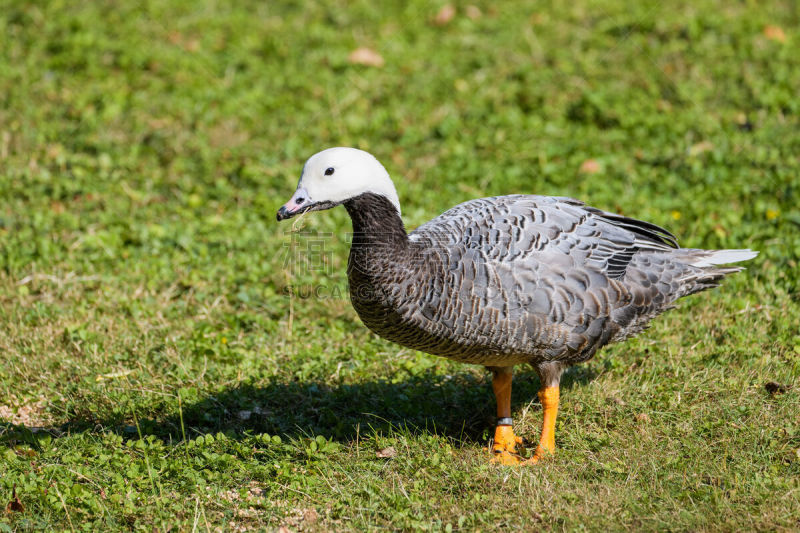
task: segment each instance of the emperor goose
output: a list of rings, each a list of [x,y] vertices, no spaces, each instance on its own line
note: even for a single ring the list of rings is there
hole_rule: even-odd
[[[494,462],[514,464],[535,462],[555,450],[554,433],[559,397],[559,380],[566,367],[590,359],[601,346],[628,338],[643,330],[651,319],[672,306],[677,299],[718,285],[722,278],[742,268],[717,266],[753,258],[758,253],[748,250],[708,250],[680,248],[673,234],[653,224],[593,208],[572,198],[525,195],[502,196],[472,200],[456,206],[408,234],[404,229],[397,192],[385,168],[371,154],[354,148],[331,148],[315,154],[306,162],[295,193],[276,215],[279,221],[299,214],[344,205],[352,220],[353,236],[347,269],[351,302],[365,325],[376,334],[407,347],[463,362],[486,366],[492,372],[498,419],[492,449]],[[524,363],[532,365],[539,375],[542,387],[538,394],[543,407],[543,428],[537,450],[525,461],[516,447],[523,441],[513,433],[510,406],[512,366]]]

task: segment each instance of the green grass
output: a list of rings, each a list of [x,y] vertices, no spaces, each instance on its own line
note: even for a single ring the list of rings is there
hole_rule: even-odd
[[[459,3],[456,16],[443,27],[432,22],[441,4],[257,2],[2,2],[0,6],[0,333],[0,506],[17,496],[24,509],[0,514],[0,531],[40,529],[235,530],[242,528],[329,530],[397,529],[462,530],[797,530],[800,526],[800,226],[800,12],[795,2],[599,2],[476,4],[481,15]],[[485,371],[400,348],[367,332],[344,297],[303,297],[308,286],[344,291],[349,221],[342,208],[304,218],[305,231],[325,233],[325,270],[288,269],[285,260],[297,235],[273,217],[291,194],[305,157],[335,144],[373,151],[395,178],[408,227],[417,226],[458,202],[481,196],[522,192],[568,196],[666,226],[690,247],[758,249],[761,255],[718,290],[686,299],[639,338],[607,349],[566,375],[556,437],[558,456],[534,468],[508,469],[489,466],[483,448],[492,428],[494,403]],[[535,440],[541,417],[534,372],[518,368],[512,408],[522,434]],[[359,46],[371,47],[386,59],[383,68],[349,64],[347,55]],[[589,158],[600,164],[595,174],[579,171]],[[392,446],[397,455],[380,459],[375,452]],[[772,394],[764,386],[771,381],[787,387]]]

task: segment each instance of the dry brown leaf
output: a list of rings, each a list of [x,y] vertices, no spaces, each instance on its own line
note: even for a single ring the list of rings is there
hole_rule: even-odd
[[[648,423],[650,422],[650,418],[648,414],[644,413],[640,413],[638,414],[637,414],[635,418],[636,418],[637,422],[644,423]]]
[[[477,20],[482,16],[482,12],[477,6],[473,5],[466,6],[466,16],[472,20]]]
[[[771,381],[764,384],[764,387],[769,394],[773,395],[787,392],[791,387],[788,385],[781,384]]]
[[[16,455],[23,457],[31,458],[36,456],[37,454],[36,450],[28,448],[17,448],[13,450],[18,454]]]
[[[736,116],[736,120],[737,124],[741,125],[746,123],[748,120],[747,115],[743,112],[739,112]]]
[[[395,448],[391,446],[380,450],[376,452],[376,457],[381,458],[392,458],[396,456],[397,452]]]
[[[12,489],[12,500],[7,504],[6,509],[6,513],[10,513],[15,512],[22,513],[26,510],[24,506],[19,499],[16,494],[16,485],[14,485]]]
[[[185,51],[196,52],[200,47],[200,43],[198,39],[194,38],[188,38],[183,35],[180,32],[174,31],[168,34],[167,38],[170,43],[182,47]]]
[[[763,33],[766,38],[770,40],[781,42],[781,43],[786,42],[786,35],[784,31],[780,26],[772,25],[768,25],[763,28]]]
[[[579,172],[587,174],[593,174],[599,172],[601,169],[600,163],[594,159],[588,159],[583,162],[580,167]]]
[[[448,24],[456,15],[456,10],[454,6],[450,4],[445,4],[440,10],[437,14],[434,19],[434,24],[441,26]]]
[[[713,150],[714,146],[711,142],[707,141],[703,141],[692,145],[689,149],[689,155],[696,156],[702,153],[707,152]]]
[[[366,47],[359,47],[351,52],[348,57],[348,61],[353,64],[376,67],[382,67],[385,63],[383,57],[375,51]]]
[[[9,513],[15,512],[22,513],[25,511],[25,508],[18,498],[16,498],[9,502],[6,507],[6,512]]]

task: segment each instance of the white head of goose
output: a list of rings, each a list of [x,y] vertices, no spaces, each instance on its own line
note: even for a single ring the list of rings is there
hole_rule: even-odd
[[[387,171],[375,157],[364,151],[352,148],[338,147],[322,151],[309,158],[305,164],[296,191],[292,197],[278,212],[277,217],[279,221],[307,211],[313,211],[327,209],[356,198],[363,194],[379,195],[387,199],[395,208],[399,217],[400,206],[395,187]]]
[[[492,449],[494,462],[505,464],[534,463],[555,451],[554,435],[561,375],[568,366],[590,359],[600,347],[635,335],[660,313],[674,306],[677,299],[718,285],[722,278],[742,268],[717,266],[753,258],[758,253],[748,250],[708,250],[681,248],[672,234],[656,225],[593,208],[571,198],[524,195],[503,196],[473,200],[456,206],[407,235],[401,219],[398,197],[387,171],[371,154],[351,148],[330,148],[311,157],[306,163],[295,194],[278,212],[279,221],[303,212],[327,209],[343,203],[352,218],[354,233],[348,265],[351,302],[365,325],[377,334],[406,347],[468,363],[484,365],[492,371],[498,418]],[[513,365],[530,363],[540,376],[543,428],[538,446],[529,459],[512,429],[510,398]]]

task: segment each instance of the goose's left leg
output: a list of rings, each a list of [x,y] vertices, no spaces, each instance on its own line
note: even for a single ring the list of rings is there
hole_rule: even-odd
[[[488,367],[493,373],[492,385],[497,404],[497,423],[492,450],[493,456],[490,462],[506,465],[516,465],[521,463],[522,459],[516,450],[516,446],[522,444],[522,439],[513,433],[510,404],[513,367]]]
[[[560,391],[559,387],[561,375],[566,367],[560,362],[546,362],[534,366],[540,377],[541,387],[538,396],[543,408],[543,423],[540,441],[533,457],[526,461],[527,464],[535,463],[542,459],[555,453],[555,426],[558,410]]]

